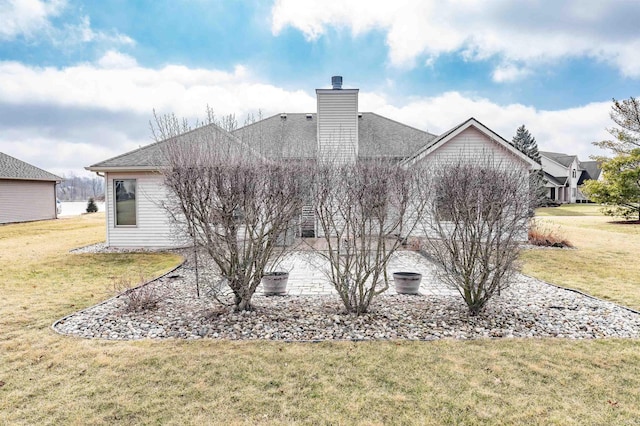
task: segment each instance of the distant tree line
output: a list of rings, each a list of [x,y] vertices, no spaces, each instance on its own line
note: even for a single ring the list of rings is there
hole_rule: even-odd
[[[100,177],[86,177],[76,176],[73,172],[68,175],[63,175],[64,180],[57,186],[57,197],[62,201],[85,201],[93,197],[96,200],[104,200],[104,179]]]

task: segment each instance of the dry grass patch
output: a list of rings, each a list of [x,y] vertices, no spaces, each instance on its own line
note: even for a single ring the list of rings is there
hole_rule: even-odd
[[[25,235],[9,227],[0,227],[0,244],[16,259],[33,249],[42,256],[15,263],[0,286],[0,398],[0,424],[355,424],[633,424],[640,416],[640,342],[631,340],[578,341],[550,340],[505,340],[296,344],[264,342],[184,341],[177,340],[122,342],[79,339],[57,335],[48,327],[56,318],[101,300],[113,276],[152,276],[173,267],[180,259],[167,254],[103,255],[71,255],[66,252],[71,246],[88,244],[104,239],[104,223],[86,217],[51,223],[60,226],[37,244],[38,234]],[[59,249],[48,248],[53,241]]]
[[[536,216],[555,216],[553,217],[562,216],[602,216],[601,205],[597,204],[564,204],[557,207],[547,207],[536,209]]]
[[[538,218],[539,221],[547,221],[551,227],[558,226],[562,235],[575,246],[577,250],[529,250],[523,253],[524,266],[523,271],[527,274],[555,284],[578,289],[592,295],[640,310],[640,266],[636,255],[640,250],[640,225],[624,225],[610,223],[611,218],[600,216],[584,216],[582,217],[552,217]]]
[[[21,369],[22,375],[9,378],[3,391],[14,410],[0,412],[0,422],[103,424],[122,423],[245,424],[299,423],[312,424],[476,424],[621,424],[640,417],[640,377],[636,374],[640,359],[636,345],[629,341],[508,341],[440,342],[287,344],[258,342],[246,343],[205,341],[187,342],[180,341],[117,343],[69,339],[29,359]],[[67,357],[51,353],[60,350]]]
[[[528,233],[528,240],[530,244],[543,247],[565,248],[569,248],[573,247],[572,243],[565,238],[558,227],[551,224],[547,221],[536,220],[531,222]]]

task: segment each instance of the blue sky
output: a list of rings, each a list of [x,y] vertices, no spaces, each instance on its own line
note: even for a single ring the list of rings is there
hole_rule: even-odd
[[[83,174],[83,167],[151,142],[149,124],[153,109],[191,118],[203,116],[207,104],[220,114],[235,113],[240,120],[249,113],[314,112],[316,88],[329,87],[331,75],[343,75],[345,87],[360,88],[360,110],[371,111],[438,134],[473,116],[509,140],[518,126],[524,123],[538,141],[540,149],[578,154],[583,160],[599,152],[590,142],[607,138],[611,100],[640,95],[640,34],[637,30],[640,2],[622,1],[420,1],[398,0],[391,2],[331,0],[227,1],[182,0],[152,1],[0,0],[0,151],[59,174]]]

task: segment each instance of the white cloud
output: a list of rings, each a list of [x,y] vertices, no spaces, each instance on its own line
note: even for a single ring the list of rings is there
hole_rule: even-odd
[[[536,139],[540,150],[577,154],[581,160],[587,160],[592,155],[606,153],[593,146],[591,142],[607,139],[609,135],[604,128],[612,126],[609,116],[611,102],[596,102],[573,108],[561,110],[539,110],[533,107],[520,104],[501,105],[484,98],[469,97],[457,92],[447,92],[435,97],[418,99],[401,106],[392,105],[385,102],[384,97],[365,95],[360,97],[361,109],[366,110],[370,108],[383,115],[435,134],[440,134],[469,118],[474,117],[506,139],[511,140],[517,127],[524,124]]]
[[[131,111],[136,113],[149,114],[154,108],[160,111],[171,111],[181,115],[192,117],[203,114],[206,104],[219,105],[223,109],[220,113],[234,113],[244,114],[249,111],[260,109],[274,113],[279,112],[273,108],[293,110],[307,110],[314,107],[315,101],[310,95],[299,92],[287,92],[279,88],[253,81],[245,68],[239,65],[232,71],[193,69],[178,65],[170,65],[157,70],[139,66],[132,57],[110,50],[94,64],[83,64],[60,69],[53,67],[36,68],[15,62],[0,62],[0,99],[10,104],[43,103],[64,107],[105,109],[111,111]]]
[[[445,53],[461,53],[466,60],[484,60],[496,56],[506,63],[523,62],[535,64],[547,64],[560,58],[575,57],[588,57],[611,64],[625,76],[640,77],[640,34],[637,30],[637,18],[640,14],[640,2],[605,2],[584,0],[524,2],[501,1],[415,0],[376,1],[368,0],[326,0],[322,2],[311,0],[277,0],[272,9],[272,32],[277,35],[288,26],[298,29],[311,41],[323,35],[329,27],[349,27],[354,35],[375,29],[386,31],[390,64],[399,67],[413,67],[418,57],[425,57],[428,62]],[[497,75],[504,72],[496,69]]]
[[[249,69],[238,65],[232,71],[190,68],[176,65],[153,69],[142,67],[132,57],[111,50],[97,62],[62,68],[37,68],[14,62],[0,62],[0,150],[53,172],[79,171],[83,167],[152,142],[148,124],[154,107],[159,113],[173,112],[184,117],[203,117],[207,103],[220,115],[232,113],[242,122],[247,113],[255,113],[260,109],[265,117],[281,112],[314,112],[316,107],[315,94],[311,92],[287,90],[258,80]],[[501,105],[487,99],[474,97],[457,92],[449,92],[433,97],[414,98],[406,104],[395,104],[383,93],[371,92],[361,88],[359,105],[362,111],[372,111],[418,128],[438,134],[473,116],[510,141],[518,126],[524,123],[538,141],[540,149],[578,154],[583,159],[598,152],[590,143],[607,137],[604,128],[610,125],[610,101],[594,103],[566,110],[546,111],[520,104]]]
[[[50,28],[50,18],[59,15],[66,5],[66,0],[52,0],[48,1],[34,0],[0,0],[0,40],[11,40],[21,35],[28,37],[32,36],[36,33],[46,30]]]
[[[114,50],[110,50],[105,53],[97,62],[100,68],[107,69],[128,69],[137,67],[137,63],[136,59],[130,56]]]
[[[513,82],[521,79],[532,73],[529,69],[512,64],[504,64],[495,68],[492,74],[492,80],[499,83],[508,82]]]
[[[0,40],[11,41],[21,36],[31,41],[40,41],[44,40],[50,42],[57,47],[67,48],[91,43],[112,46],[119,46],[134,45],[135,41],[128,36],[120,33],[115,30],[99,31],[92,28],[90,18],[86,16],[73,17],[64,25],[57,27],[52,24],[51,18],[58,17],[64,12],[71,14],[66,0],[0,0]]]
[[[133,39],[114,30],[110,31],[95,31],[91,26],[90,18],[87,16],[83,16],[78,24],[67,24],[57,37],[54,39],[54,43],[61,45],[68,45],[88,43],[106,43],[110,45],[133,45],[136,43]]]
[[[28,163],[60,176],[72,174],[90,176],[92,173],[83,170],[82,167],[89,165],[78,159],[100,158],[104,160],[113,156],[113,148],[89,143],[71,143],[67,141],[40,137],[33,135],[25,138],[23,134],[21,142],[5,141],[0,138],[0,143],[3,152]],[[135,142],[130,141],[117,146],[124,152],[137,148]]]

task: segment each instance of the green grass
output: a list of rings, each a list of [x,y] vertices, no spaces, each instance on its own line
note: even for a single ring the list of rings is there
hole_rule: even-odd
[[[0,227],[0,261],[4,272],[0,287],[0,395],[0,424],[425,424],[553,424],[566,425],[605,424],[636,424],[640,414],[640,341],[632,340],[571,341],[567,340],[489,340],[465,341],[292,344],[267,342],[187,341],[177,340],[122,342],[80,339],[57,335],[49,327],[55,319],[104,299],[114,277],[126,275],[135,280],[140,272],[150,277],[174,267],[180,259],[167,254],[68,255],[69,248],[104,240],[104,216],[99,214],[80,218]]]

